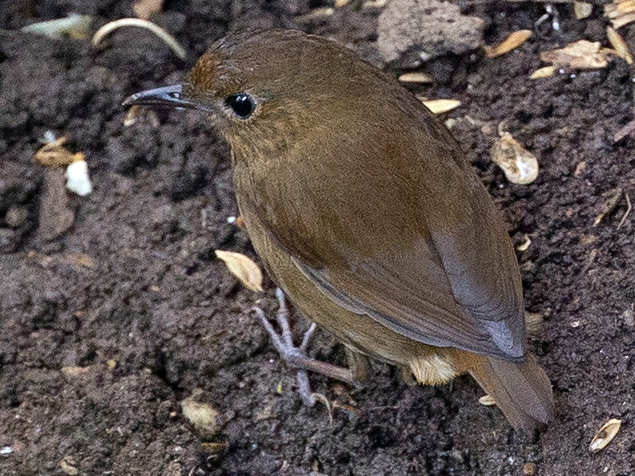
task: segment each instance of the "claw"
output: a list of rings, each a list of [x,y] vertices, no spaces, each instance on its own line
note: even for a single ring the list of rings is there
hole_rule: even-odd
[[[289,366],[299,369],[297,375],[299,386],[299,392],[303,401],[308,407],[312,407],[317,401],[324,403],[329,413],[329,417],[332,423],[332,405],[324,395],[311,392],[307,370],[315,371],[352,385],[357,385],[350,370],[319,361],[306,355],[306,350],[317,325],[313,322],[304,335],[300,346],[296,347],[293,341],[293,337],[288,318],[289,313],[283,291],[278,288],[275,293],[279,304],[277,316],[277,321],[281,331],[280,334],[275,330],[262,309],[254,306],[250,311],[255,312],[267,332],[271,337],[274,346]]]

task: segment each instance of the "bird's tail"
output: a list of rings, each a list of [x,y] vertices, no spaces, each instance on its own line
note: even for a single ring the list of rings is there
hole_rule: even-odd
[[[532,354],[527,354],[525,362],[511,362],[499,358],[477,355],[469,353],[462,353],[461,358],[462,367],[467,370],[493,399],[515,429],[521,429],[529,433],[539,424],[549,422],[554,417],[554,408],[552,388],[549,379]]]

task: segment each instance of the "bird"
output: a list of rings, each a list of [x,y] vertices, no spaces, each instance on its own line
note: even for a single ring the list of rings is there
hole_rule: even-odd
[[[134,94],[123,105],[160,106],[194,109],[205,114],[230,145],[233,182],[240,213],[254,247],[271,278],[281,290],[278,296],[282,307],[284,294],[302,315],[333,334],[345,345],[351,366],[348,370],[312,359],[305,355],[306,343],[294,348],[283,308],[279,316],[284,338],[275,335],[272,325],[262,318],[278,349],[293,366],[318,371],[349,383],[369,380],[369,357],[395,365],[418,384],[441,385],[466,372],[491,396],[515,429],[530,432],[554,419],[553,394],[550,381],[532,353],[528,351],[521,276],[516,256],[502,216],[454,137],[422,103],[399,82],[336,41],[294,30],[273,29],[233,33],[213,44],[188,73],[183,82]]]

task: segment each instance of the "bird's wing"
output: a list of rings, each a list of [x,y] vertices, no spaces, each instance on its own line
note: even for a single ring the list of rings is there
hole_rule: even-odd
[[[514,256],[507,236],[502,236],[466,218],[464,226],[452,233],[432,231],[430,241],[421,236],[418,242],[405,248],[398,241],[380,257],[364,258],[362,249],[356,256],[349,248],[348,260],[344,266],[339,262],[332,265],[326,261],[316,267],[308,264],[297,254],[291,253],[297,266],[330,298],[353,312],[366,314],[401,334],[430,345],[456,347],[474,352],[511,358],[520,358],[524,355],[526,340],[521,290]]]
[[[455,347],[482,354],[521,360],[525,353],[526,340],[520,276],[514,252],[502,220],[491,198],[447,131],[429,122],[431,128],[419,141],[416,131],[410,133],[410,142],[392,143],[381,151],[353,142],[355,160],[313,161],[311,155],[297,159],[303,165],[294,170],[293,163],[283,163],[284,170],[268,169],[267,180],[272,181],[279,175],[286,178],[276,185],[268,184],[253,210],[274,243],[292,256],[297,266],[332,300],[354,312],[368,315],[396,332],[429,345]],[[338,153],[345,158],[348,146],[344,142]],[[329,149],[309,151],[313,154],[329,154]]]

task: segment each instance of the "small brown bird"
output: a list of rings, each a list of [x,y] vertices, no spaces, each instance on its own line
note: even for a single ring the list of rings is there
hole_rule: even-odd
[[[348,382],[367,376],[366,355],[403,367],[420,383],[437,385],[468,371],[492,397],[514,427],[529,430],[553,417],[553,397],[549,379],[526,348],[526,332],[521,281],[515,254],[499,212],[451,134],[420,101],[390,77],[336,42],[296,31],[270,30],[230,36],[216,43],[198,61],[184,83],[139,93],[127,99],[124,104],[175,106],[203,110],[230,143],[234,183],[240,212],[252,241],[270,275],[303,315],[335,334],[350,351],[353,372],[311,360],[276,335],[273,341],[294,365],[324,372]]]

